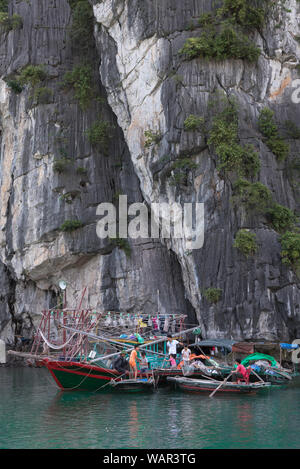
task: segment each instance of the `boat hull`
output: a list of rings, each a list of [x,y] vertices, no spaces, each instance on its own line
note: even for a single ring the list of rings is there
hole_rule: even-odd
[[[210,393],[214,391],[221,383],[217,381],[199,380],[187,378],[168,378],[168,381],[180,390],[192,393]],[[245,394],[252,394],[262,389],[268,388],[270,385],[270,383],[258,383],[248,384],[242,383],[242,384],[227,382],[222,387],[218,389],[218,393]]]
[[[157,369],[153,371],[155,377],[157,382],[160,384],[167,384],[168,382],[168,378],[171,377],[183,377],[184,375],[182,370],[180,369],[171,369],[165,368],[167,369]],[[188,377],[196,379],[199,378],[199,379],[204,378],[207,376],[209,378],[210,376],[205,374],[204,372],[199,370],[200,371],[196,370]],[[221,374],[218,376],[216,376],[216,379],[222,379],[222,375]]]
[[[147,380],[140,380],[126,379],[121,381],[115,382],[116,381],[111,381],[111,385],[114,390],[119,391],[133,393],[149,392],[153,392],[154,390],[154,383]]]
[[[113,379],[117,379],[122,373],[116,373],[111,370],[78,362],[56,361],[45,359],[43,362],[51,374],[60,389],[67,391],[75,390],[92,391],[102,391],[104,386],[108,389],[108,383]]]
[[[286,374],[280,373],[275,370],[261,370],[260,371],[256,370],[256,374],[262,378],[265,382],[268,382],[275,385],[280,385],[287,384],[291,378]],[[232,369],[228,368],[224,368],[224,369],[219,371],[223,379],[229,375],[231,373]],[[252,372],[250,375],[250,383],[252,383],[256,382],[257,378]]]

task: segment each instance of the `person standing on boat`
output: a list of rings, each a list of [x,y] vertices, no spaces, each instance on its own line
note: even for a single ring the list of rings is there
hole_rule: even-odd
[[[137,371],[138,373],[136,361],[140,361],[138,362],[142,361],[138,358],[137,353],[139,350],[139,346],[137,345],[136,344],[130,355],[129,363],[130,367],[130,370],[131,378],[134,373],[134,379],[137,379]]]
[[[183,362],[184,366],[185,366],[189,365],[190,359],[191,351],[186,344],[185,346],[184,344],[184,348],[181,353],[182,355]]]
[[[176,369],[176,359],[174,358],[177,358],[173,356],[175,355],[170,355],[169,362],[170,362],[170,366],[172,369]]]
[[[147,359],[145,351],[142,351],[141,353],[140,368],[140,372],[146,374],[147,380],[149,377],[149,372],[148,374],[149,368],[148,359]]]
[[[170,337],[168,337],[167,346],[169,358],[171,357],[171,355],[176,357],[177,355],[177,345],[181,345],[183,346],[184,344]]]
[[[113,362],[113,369],[114,369],[120,373],[123,374],[127,374],[129,373],[128,368],[128,363],[125,357],[126,357],[126,351],[122,351],[120,355],[118,357],[117,356]]]

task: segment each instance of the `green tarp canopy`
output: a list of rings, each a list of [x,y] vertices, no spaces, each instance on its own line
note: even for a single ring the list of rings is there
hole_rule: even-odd
[[[277,362],[274,357],[273,357],[269,355],[258,353],[254,353],[252,354],[247,356],[241,363],[242,365],[247,366],[252,362],[260,360],[266,360],[270,362],[271,362],[271,366],[277,367]]]

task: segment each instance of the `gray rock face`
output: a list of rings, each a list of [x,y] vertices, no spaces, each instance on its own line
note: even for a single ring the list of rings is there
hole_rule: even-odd
[[[292,81],[298,77],[295,67],[299,60],[298,27],[299,6],[295,0],[287,1],[290,12],[281,10],[282,25],[276,29],[278,10],[272,13],[263,35],[254,38],[263,51],[256,65],[234,60],[217,62],[198,59],[184,61],[178,52],[187,38],[198,35],[197,17],[213,8],[213,2],[188,0],[114,0],[92,1],[95,20],[94,38],[84,55],[71,38],[72,11],[67,0],[12,1],[10,3],[10,13],[20,14],[23,20],[23,28],[0,33],[0,116],[1,136],[0,185],[0,336],[13,343],[15,334],[29,336],[41,310],[54,306],[58,300],[58,281],[62,278],[68,282],[68,301],[73,307],[79,303],[84,286],[88,287],[82,305],[103,310],[182,312],[188,314],[190,323],[197,318],[205,336],[214,337],[292,340],[300,334],[300,303],[299,280],[292,270],[281,263],[279,237],[263,217],[247,214],[243,208],[231,205],[233,178],[221,179],[216,169],[216,156],[201,133],[185,132],[182,125],[188,115],[210,116],[209,100],[216,91],[235,98],[239,106],[239,137],[245,143],[253,143],[260,155],[261,167],[258,179],[269,187],[275,201],[294,210],[299,210],[299,198],[289,166],[291,159],[299,153],[299,140],[290,140],[290,157],[281,164],[265,144],[257,127],[258,112],[265,106],[273,109],[280,127],[287,120],[299,122],[299,105],[292,102]],[[147,239],[131,241],[131,257],[107,241],[101,240],[96,235],[96,206],[102,202],[115,202],[119,194],[128,194],[128,202],[203,202],[205,206],[205,239],[203,248],[191,253],[186,251],[183,241],[176,239],[165,241]],[[74,97],[74,91],[63,88],[61,84],[65,72],[86,61],[92,65],[95,97],[88,109],[83,111]],[[48,76],[40,86],[51,89],[46,103],[36,103],[32,97],[34,90],[28,84],[19,95],[6,85],[8,79],[29,64],[44,65]],[[170,165],[168,157],[191,154],[198,167],[184,183],[177,186],[170,185]],[[257,236],[260,251],[248,260],[232,246],[239,228],[251,228]],[[111,136],[108,151],[89,143],[86,132],[99,117],[111,124]],[[223,292],[219,302],[211,306],[202,293],[208,287],[220,288]],[[70,233],[61,232],[60,227],[64,220],[80,220],[85,226]],[[157,144],[145,147],[145,130],[160,133],[161,139]],[[54,161],[66,157],[71,160],[63,173],[55,172]],[[78,166],[87,171],[78,173]],[[190,23],[197,25],[191,32]]]
[[[10,2],[10,11],[22,16],[23,28],[1,34],[0,99],[1,148],[0,180],[1,254],[2,260],[0,274],[1,290],[0,333],[7,341],[13,343],[15,334],[28,337],[39,320],[39,312],[58,303],[58,282],[62,278],[68,282],[67,297],[69,307],[79,305],[84,288],[88,287],[82,305],[102,310],[157,311],[157,290],[159,290],[160,311],[194,313],[193,307],[186,298],[179,265],[174,254],[159,243],[147,239],[131,244],[131,255],[127,258],[124,252],[105,240],[100,240],[96,233],[96,208],[100,202],[116,202],[119,193],[128,195],[128,204],[143,200],[138,179],[135,175],[126,143],[115,116],[108,105],[98,72],[100,57],[95,49],[93,36],[88,52],[80,53],[70,36],[72,14],[67,0],[35,2]],[[62,88],[63,75],[75,66],[87,62],[92,65],[95,96],[87,111],[83,111],[74,97],[74,91]],[[39,86],[52,89],[48,103],[36,104],[32,97],[34,89],[27,84],[21,94],[15,94],[6,82],[25,66],[43,64],[48,76]],[[112,134],[107,153],[89,143],[86,132],[99,117],[111,124]],[[80,220],[85,226],[70,233],[61,232],[60,227],[65,220]],[[55,161],[63,158],[71,159],[65,171],[58,173],[54,167]],[[76,170],[79,166],[87,171],[79,174]]]
[[[299,105],[292,102],[293,80],[298,77],[296,67],[299,57],[298,31],[299,5],[294,1],[285,2],[285,9],[279,4],[271,11],[263,35],[256,34],[255,40],[262,50],[258,63],[252,64],[239,60],[214,61],[205,59],[183,60],[179,52],[188,37],[197,37],[201,31],[197,19],[202,13],[214,10],[212,1],[123,1],[106,0],[94,3],[94,14],[99,25],[96,31],[98,49],[103,51],[100,72],[102,81],[107,90],[109,102],[124,133],[145,200],[149,203],[161,200],[171,202],[197,201],[205,203],[205,242],[202,249],[187,255],[182,244],[173,239],[170,244],[180,262],[187,296],[194,307],[203,330],[208,336],[241,338],[291,339],[299,335],[299,281],[292,270],[281,264],[279,236],[261,216],[250,216],[241,208],[235,208],[231,205],[233,178],[220,179],[216,169],[216,156],[200,133],[184,132],[184,120],[191,114],[207,117],[212,113],[209,104],[212,93],[217,91],[227,97],[234,97],[239,107],[239,137],[243,143],[253,143],[260,155],[261,167],[258,179],[270,189],[275,201],[294,210],[298,209],[299,195],[289,173],[290,161],[279,163],[264,142],[257,126],[259,111],[266,106],[274,110],[280,128],[286,120],[299,122]],[[175,188],[168,182],[165,156],[174,161],[174,157],[183,154],[192,155],[199,166],[187,184]],[[233,246],[234,238],[239,228],[251,228],[257,237],[259,248],[257,256],[247,260]],[[212,306],[204,299],[203,292],[208,287],[221,288],[223,292],[221,300]],[[145,149],[145,130],[156,132],[162,137],[158,145]],[[290,140],[290,159],[299,151],[299,140]],[[276,27],[280,17],[281,25]]]

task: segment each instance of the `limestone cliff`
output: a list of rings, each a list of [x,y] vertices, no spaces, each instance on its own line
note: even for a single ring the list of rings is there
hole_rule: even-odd
[[[251,32],[251,41],[261,49],[257,59],[204,57],[196,54],[188,59],[181,51],[189,38],[199,38],[205,26],[198,21],[201,15],[216,11],[223,3],[206,0],[109,0],[86,2],[82,0],[13,0],[8,2],[8,13],[15,23],[1,26],[0,114],[1,136],[0,187],[1,262],[0,267],[0,320],[1,336],[13,343],[15,334],[30,336],[39,311],[57,303],[58,281],[63,277],[69,284],[68,293],[70,303],[79,302],[83,287],[89,286],[84,302],[99,310],[157,311],[157,290],[161,311],[188,313],[192,319],[196,314],[204,336],[215,337],[292,340],[300,333],[300,291],[295,266],[282,263],[280,233],[261,210],[248,210],[243,202],[235,203],[237,177],[234,166],[224,173],[220,170],[218,152],[212,142],[211,133],[219,108],[235,100],[238,117],[238,145],[252,145],[259,157],[259,170],[249,178],[251,185],[259,181],[270,191],[273,202],[299,213],[298,166],[299,136],[295,130],[300,118],[299,104],[292,97],[299,74],[300,46],[300,4],[295,0],[289,0],[270,6],[263,25]],[[96,207],[101,202],[115,202],[119,194],[128,194],[128,202],[203,202],[205,206],[205,239],[203,249],[187,252],[181,240],[173,239],[165,241],[146,239],[130,242],[130,256],[111,242],[100,240],[96,234]],[[259,116],[265,107],[274,111],[274,121],[289,149],[285,158],[278,158],[259,127]],[[240,229],[250,230],[256,236],[257,250],[248,257],[233,245]],[[90,131],[97,122],[105,123],[108,133],[99,145],[92,140]],[[205,124],[205,130],[186,127],[185,123],[188,116],[199,116]],[[83,71],[90,84],[87,97],[75,86]],[[80,222],[80,227],[69,232],[60,229],[66,220]],[[43,67],[35,83],[28,69],[30,65]],[[209,288],[218,289],[220,297],[211,302],[205,293]],[[82,25],[78,18],[86,18]],[[176,165],[179,160],[187,165]]]

